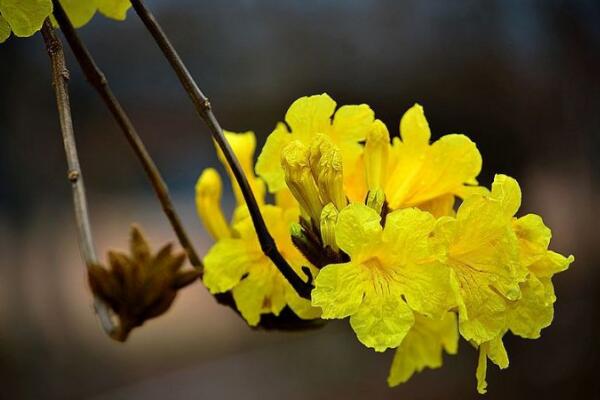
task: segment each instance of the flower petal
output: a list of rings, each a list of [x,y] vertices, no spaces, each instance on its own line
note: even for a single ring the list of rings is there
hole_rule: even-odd
[[[464,184],[474,181],[481,169],[482,158],[475,144],[467,136],[456,134],[450,134],[442,137],[431,146],[429,154],[416,178],[411,191],[404,201],[408,205],[416,205],[433,199],[448,193],[455,193],[461,190]]]
[[[451,270],[441,263],[433,262],[434,263],[421,264],[409,263],[402,269],[402,273],[407,277],[402,282],[402,292],[408,304],[412,309],[421,313],[429,317],[437,319],[442,317],[446,311],[457,305],[456,292],[452,285],[451,278]]]
[[[99,11],[107,17],[117,20],[125,20],[127,12],[131,6],[130,0],[96,0]]]
[[[511,304],[511,310],[509,324],[510,329],[514,334],[524,338],[533,339],[540,338],[540,330],[550,325],[553,319],[554,309],[553,305],[555,298],[553,295],[553,288],[545,285],[536,277],[532,274],[528,278],[521,286],[522,297],[515,304]],[[551,287],[552,283],[548,279],[548,283]]]
[[[286,113],[285,120],[290,127],[295,139],[308,143],[312,137],[319,133],[329,133],[331,122],[331,117],[333,114],[337,103],[330,97],[324,93],[324,94],[302,97],[293,102]]]
[[[533,264],[529,266],[529,270],[533,273],[539,278],[546,277],[550,277],[555,274],[566,270],[573,261],[574,263],[574,256],[571,255],[567,257],[553,251],[547,251],[546,255],[538,261]]]
[[[243,276],[249,272],[249,268],[255,263],[267,258],[263,254],[250,249],[245,241],[238,239],[222,239],[217,242],[209,251],[204,260],[204,264],[205,268],[203,280],[204,283],[211,293],[221,293],[230,290],[239,283]]]
[[[360,342],[376,351],[381,352],[389,348],[394,348],[399,346],[414,323],[414,317],[413,312],[402,299],[399,293],[390,293],[384,294],[371,292],[366,294],[364,301],[360,306],[357,312],[350,317],[350,323]]]
[[[456,315],[448,311],[441,320],[428,318],[418,314],[415,317],[415,324],[396,351],[393,359],[388,378],[388,385],[392,387],[408,381],[415,372],[419,372],[426,368],[439,368],[442,364],[442,352],[444,348],[450,354],[456,354],[458,345],[458,333]]]
[[[380,224],[381,217],[376,211],[362,204],[355,203],[348,206],[340,211],[335,231],[337,245],[354,259],[356,257],[360,258],[361,253],[365,252],[371,246],[379,241],[381,233],[383,229]],[[361,262],[358,258],[355,262]]]
[[[319,318],[322,312],[320,308],[312,306],[311,301],[300,297],[294,289],[288,284],[288,287],[285,293],[285,298],[288,305],[296,315],[302,319],[312,319]]]
[[[217,171],[211,168],[207,168],[202,173],[197,182],[195,190],[196,192],[196,204],[197,212],[205,228],[209,233],[213,239],[218,240],[222,238],[226,238],[231,236],[231,232],[223,214],[221,207],[221,202],[222,186],[221,179]]]
[[[225,137],[238,161],[242,170],[248,181],[256,199],[259,205],[264,204],[264,196],[265,192],[264,183],[261,179],[256,178],[254,174],[253,161],[254,153],[256,146],[256,138],[254,133],[250,131],[239,133],[224,131]],[[238,205],[246,204],[240,188],[230,167],[223,153],[216,145],[218,157],[229,175],[236,200]]]
[[[435,198],[426,202],[420,204],[419,209],[431,213],[434,217],[438,218],[444,216],[452,216],[455,214],[454,209],[454,205],[456,200],[455,195],[450,193]]]
[[[328,265],[321,270],[314,281],[315,287],[312,292],[312,305],[323,309],[322,318],[327,319],[340,318],[344,318],[353,314],[357,311],[362,302],[365,291],[365,279],[364,272],[360,265],[351,263]]]
[[[487,370],[487,360],[488,358],[502,369],[507,368],[509,363],[508,357],[500,335],[499,336],[490,341],[480,345],[478,363],[476,374],[477,380],[477,389],[480,394],[485,394],[487,390],[486,374]]]
[[[427,258],[430,254],[428,239],[435,225],[435,219],[430,213],[414,208],[408,208],[394,211],[387,215],[385,227],[383,231],[383,241],[389,245],[390,256],[394,257],[396,263],[402,265],[412,262],[416,262]]]
[[[288,131],[286,125],[280,122],[267,138],[264,146],[258,158],[255,169],[257,174],[267,183],[270,192],[274,193],[287,188],[285,181],[285,174],[280,162],[282,149],[292,140],[292,136]]]
[[[6,41],[10,36],[11,32],[11,28],[6,19],[1,15],[0,16],[0,43],[2,43]]]
[[[519,184],[515,179],[506,175],[496,174],[494,180],[490,197],[490,198],[499,202],[505,216],[512,218],[516,213],[520,207],[521,203],[521,190]]]
[[[333,121],[333,130],[330,135],[333,141],[339,145],[343,143],[356,143],[365,140],[368,132],[371,128],[374,121],[374,112],[369,106],[365,104],[359,105],[348,105],[340,107],[335,113]]]
[[[284,283],[272,264],[265,256],[265,260],[254,264],[248,276],[232,289],[232,293],[238,309],[244,318],[250,326],[256,326],[260,320],[260,315],[266,313],[272,313],[277,316],[286,305]]]
[[[52,0],[2,0],[0,3],[0,12],[5,20],[10,26],[16,37],[28,37],[40,30],[44,21],[52,12]]]
[[[93,17],[97,10],[97,6],[94,1],[68,0],[60,0],[60,2],[72,23],[77,28],[81,27],[88,23]]]
[[[400,132],[402,139],[402,141],[417,151],[422,150],[429,145],[429,142],[431,135],[430,129],[427,121],[425,117],[423,108],[420,104],[416,104],[403,114],[400,123]]]

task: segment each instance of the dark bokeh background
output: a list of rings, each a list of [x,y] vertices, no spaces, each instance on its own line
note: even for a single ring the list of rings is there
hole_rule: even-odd
[[[489,367],[489,398],[598,398],[600,291],[598,224],[600,137],[600,7],[598,1],[321,1],[149,1],[212,103],[223,126],[231,130],[254,130],[262,142],[295,97],[327,91],[341,104],[367,102],[395,133],[401,113],[416,101],[424,105],[435,136],[460,131],[475,140],[485,160],[481,180],[487,186],[496,172],[511,174],[523,185],[523,212],[539,212],[554,232],[552,249],[577,255],[571,270],[555,278],[558,299],[554,323],[535,341],[507,338],[511,366],[505,372]],[[293,334],[252,332],[226,308],[218,306],[198,283],[183,292],[168,315],[135,332],[126,345],[116,344],[104,337],[92,314],[76,242],[69,188],[50,82],[48,61],[39,36],[26,40],[11,40],[0,47],[0,392],[2,398],[172,399],[177,398],[316,399],[359,398],[460,399],[475,398],[475,351],[463,342],[458,357],[446,357],[444,369],[423,372],[401,387],[388,390],[385,380],[392,353],[376,354],[357,343],[345,320],[314,332]],[[133,12],[125,24],[98,17],[81,32],[141,132],[171,188],[186,225],[203,253],[210,243],[193,211],[193,186],[202,168],[217,165],[208,132]],[[88,190],[95,236],[100,250],[125,247],[129,222],[141,222],[155,246],[174,238],[138,164],[105,108],[88,86],[69,53],[72,72],[72,98],[78,142]]]

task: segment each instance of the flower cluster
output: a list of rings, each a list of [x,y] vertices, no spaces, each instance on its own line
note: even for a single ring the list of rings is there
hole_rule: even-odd
[[[282,253],[296,271],[307,265],[315,277],[311,305],[298,296],[261,251],[239,191],[234,185],[238,205],[229,225],[220,210],[221,181],[213,169],[204,170],[197,186],[198,211],[207,229],[217,241],[205,258],[206,274],[203,281],[213,293],[231,291],[239,309],[250,325],[257,324],[262,313],[278,313],[287,304],[300,318],[347,319],[360,342],[376,351],[396,350],[387,382],[392,386],[404,382],[421,369],[441,367],[443,350],[452,355],[457,352],[459,335],[480,351],[476,373],[478,391],[485,394],[487,359],[504,369],[509,365],[502,339],[507,332],[533,340],[552,321],[555,298],[551,277],[567,268],[573,259],[548,250],[551,233],[537,214],[515,217],[521,202],[521,188],[513,178],[497,174],[490,190],[478,185],[476,178],[483,162],[475,144],[464,135],[450,133],[431,143],[431,133],[421,105],[414,105],[400,120],[400,137],[391,138],[387,128],[366,104],[340,107],[326,94],[300,98],[289,107],[284,119],[269,136],[255,166],[256,176],[251,166],[255,142],[253,133],[227,135],[261,205],[261,211]],[[276,205],[264,204],[265,188],[275,195]]]

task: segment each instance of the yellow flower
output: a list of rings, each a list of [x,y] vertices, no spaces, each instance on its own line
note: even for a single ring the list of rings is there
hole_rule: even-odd
[[[520,193],[517,183],[511,178],[497,174],[490,195],[473,195],[465,199],[459,208],[456,217],[442,217],[437,222],[434,234],[445,254],[443,262],[450,267],[455,288],[458,296],[459,328],[462,336],[478,345],[497,337],[506,329],[508,314],[508,300],[519,300],[521,293],[519,283],[525,281],[527,271],[519,262],[517,238],[512,229],[511,221],[520,204]]]
[[[238,309],[249,325],[254,326],[259,323],[261,314],[270,313],[278,315],[287,304],[300,318],[307,319],[317,318],[321,312],[316,308],[312,307],[309,301],[301,298],[285,279],[267,256],[263,253],[246,206],[237,185],[233,185],[238,203],[231,225],[227,224],[220,205],[221,189],[221,181],[217,171],[208,168],[202,174],[196,187],[196,202],[200,218],[208,231],[217,242],[209,251],[204,260],[205,269],[203,281],[211,293],[221,293],[231,291]],[[248,179],[259,204],[263,204],[260,208],[267,226],[281,253],[298,274],[302,274],[301,269],[304,265],[310,268],[314,275],[317,271],[292,244],[290,234],[290,225],[298,220],[299,214],[297,205],[284,190],[276,195],[276,205],[264,205],[264,187],[261,181],[254,176],[252,166],[255,138],[252,132],[238,134],[227,132],[226,136]]]
[[[566,257],[548,249],[551,238],[551,231],[544,223],[540,216],[533,214],[529,214],[514,220],[512,225],[518,240],[520,261],[522,266],[527,268],[528,274],[526,281],[520,284],[522,295],[517,302],[509,302],[510,310],[508,329],[513,333],[526,339],[535,339],[540,337],[540,331],[551,324],[554,312],[553,305],[556,300],[553,284],[551,280],[554,274],[566,270],[574,260],[573,256]]]
[[[526,267],[528,272],[526,280],[520,284],[521,295],[520,299],[507,302],[507,324],[504,331],[489,342],[481,344],[477,373],[478,389],[479,393],[485,393],[487,385],[486,381],[487,357],[501,368],[506,368],[508,364],[508,358],[502,344],[502,337],[507,330],[519,336],[529,339],[535,339],[540,337],[540,331],[551,324],[554,313],[553,305],[556,300],[554,289],[551,279],[555,273],[566,270],[574,260],[573,256],[565,257],[548,249],[551,237],[551,230],[545,226],[541,217],[534,214],[529,214],[512,221],[512,227],[518,240],[519,256],[521,266]],[[520,190],[514,181],[515,190],[520,198]]]
[[[400,346],[396,350],[389,373],[388,380],[389,386],[396,386],[409,380],[414,373],[422,371],[425,367],[434,369],[441,367],[443,350],[450,354],[456,354],[458,349],[458,334],[456,314],[448,311],[442,318],[438,320],[415,314],[415,323]]]
[[[438,319],[451,307],[453,298],[448,269],[431,260],[431,250],[429,244],[429,236],[435,224],[434,218],[428,213],[413,209],[406,209],[393,212],[387,215],[385,227],[381,227],[381,216],[372,209],[362,204],[352,204],[340,211],[335,228],[336,245],[350,257],[350,262],[328,265],[321,270],[315,281],[315,288],[312,293],[312,305],[321,307],[323,311],[322,318],[330,319],[350,317],[350,324],[362,343],[378,351],[398,347],[414,323],[413,311]]]
[[[273,132],[269,135],[256,164],[256,171],[266,182],[271,192],[276,192],[284,188],[286,184],[284,171],[280,165],[280,158],[285,147],[291,142],[296,140],[308,147],[317,134],[325,134],[340,151],[346,171],[347,178],[344,182],[344,188],[347,194],[353,190],[352,183],[356,168],[360,169],[358,161],[361,157],[362,149],[360,142],[364,140],[368,131],[373,123],[374,115],[373,111],[366,104],[341,106],[336,112],[336,102],[326,94],[322,94],[300,98],[292,103],[285,116],[285,123],[278,123]]]
[[[418,207],[423,210],[429,211],[438,216],[451,214],[455,196],[464,197],[474,192],[481,191],[475,179],[481,170],[481,156],[474,143],[464,135],[454,134],[444,136],[430,145],[431,133],[421,105],[416,104],[403,115],[400,124],[400,138],[394,138],[392,146],[389,142],[389,134],[383,123],[377,121],[367,136],[364,156],[367,185],[370,190],[380,187],[384,190],[390,208]]]

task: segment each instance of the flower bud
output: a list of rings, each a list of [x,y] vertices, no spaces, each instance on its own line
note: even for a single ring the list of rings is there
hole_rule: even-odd
[[[364,158],[366,173],[367,185],[369,190],[374,190],[383,187],[386,183],[390,143],[389,133],[385,125],[379,120],[375,120],[371,129],[367,134],[364,154]]]
[[[328,203],[323,209],[321,214],[320,223],[320,228],[322,241],[324,247],[329,247],[336,252],[339,249],[336,243],[335,234],[335,227],[337,219],[339,213],[333,203]]]
[[[213,239],[217,240],[231,236],[230,230],[222,211],[221,206],[222,182],[218,173],[215,169],[209,168],[203,171],[196,185],[196,206],[199,217],[207,230]]]
[[[299,141],[291,141],[283,150],[281,154],[281,164],[285,174],[285,179],[288,187],[300,205],[303,212],[307,214],[314,223],[318,223],[321,214],[322,204],[319,195],[318,189],[311,171],[309,160],[310,152],[308,148]]]

